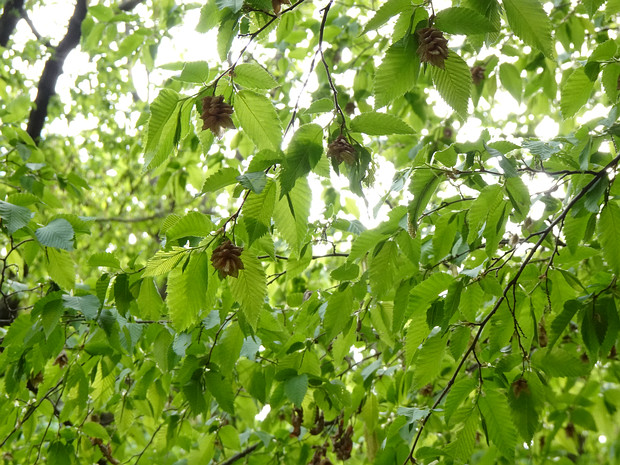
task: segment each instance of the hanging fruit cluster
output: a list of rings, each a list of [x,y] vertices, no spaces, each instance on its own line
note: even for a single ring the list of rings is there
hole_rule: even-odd
[[[224,278],[227,276],[232,276],[237,278],[239,270],[244,269],[244,265],[240,257],[244,248],[235,246],[230,240],[226,240],[215,249],[212,254],[211,259],[214,268],[218,271],[220,278]]]
[[[235,126],[231,118],[233,111],[233,107],[224,101],[224,97],[220,95],[218,96],[207,96],[202,99],[202,109],[201,118],[203,122],[203,130],[209,129],[215,136],[220,137],[225,129],[235,129]]]
[[[353,165],[357,160],[357,156],[355,148],[351,145],[343,135],[340,135],[328,145],[327,156],[333,160],[336,165],[338,165],[344,161],[347,165]]]
[[[418,30],[417,33],[419,41],[419,46],[416,51],[420,58],[420,63],[429,63],[439,68],[444,69],[444,61],[448,58],[449,52],[447,45],[448,41],[443,35],[443,32],[431,26]]]
[[[311,460],[307,465],[332,465],[332,463],[326,455],[327,452],[328,442],[326,442],[320,446],[312,446],[315,448],[315,452]]]
[[[352,443],[353,428],[350,424],[345,430],[343,420],[341,420],[339,424],[338,430],[336,434],[332,437],[333,446],[333,450],[339,460],[346,460],[350,458],[352,450],[353,442]]]

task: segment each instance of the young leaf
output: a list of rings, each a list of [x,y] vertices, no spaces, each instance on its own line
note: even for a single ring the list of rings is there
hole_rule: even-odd
[[[462,118],[467,118],[468,106],[472,84],[472,76],[468,65],[459,55],[451,50],[448,57],[444,63],[444,69],[433,66],[431,71],[433,83],[441,96]]]
[[[598,234],[604,254],[603,256],[616,275],[620,274],[620,244],[618,240],[620,236],[620,208],[616,202],[610,200],[601,212],[598,224]]]
[[[172,247],[171,251],[159,251],[147,262],[143,277],[152,276],[160,276],[168,273],[177,266],[182,259],[187,258],[186,255],[190,250],[180,247]]]
[[[308,228],[308,219],[312,197],[312,194],[306,178],[300,178],[290,192],[284,196],[278,196],[274,210],[273,217],[276,228],[278,229],[287,243],[298,252],[302,247]]]
[[[208,255],[204,253],[192,253],[186,266],[174,268],[169,274],[167,284],[167,297],[166,301],[173,326],[179,331],[183,331],[194,325],[198,320],[200,310],[205,309],[206,305],[206,300],[208,277]]]
[[[376,71],[374,84],[375,104],[375,108],[381,108],[413,88],[416,82],[420,63],[416,53],[417,41],[413,35],[406,40],[402,40],[394,44],[388,49],[382,62]]]
[[[510,459],[514,457],[517,440],[517,436],[516,432],[505,395],[497,391],[489,389],[484,392],[484,395],[479,398],[478,404],[487,426],[487,431],[490,438],[504,456]]]
[[[551,34],[551,26],[549,18],[546,14],[539,0],[503,0],[503,4],[508,22],[515,34],[527,44],[541,51],[551,60],[554,56]]]
[[[212,221],[205,215],[197,211],[191,211],[183,217],[165,232],[168,241],[170,241],[189,236],[200,237],[206,237],[215,227]]]
[[[442,31],[452,34],[478,34],[494,32],[498,32],[498,28],[493,24],[483,15],[472,9],[460,7],[449,7],[438,12],[435,18],[435,26]]]
[[[364,133],[370,135],[408,134],[412,134],[414,131],[410,126],[400,119],[390,114],[374,112],[369,112],[356,116],[351,122],[351,129],[352,131]]]
[[[581,107],[587,103],[593,89],[594,83],[587,76],[583,68],[579,68],[572,73],[561,88],[560,108],[564,119],[574,116]]]
[[[264,96],[249,90],[243,90],[235,95],[234,100],[235,113],[239,120],[241,127],[260,150],[264,148],[278,150],[282,139],[282,131],[278,117],[271,101]]]
[[[325,312],[323,324],[328,338],[332,339],[343,331],[352,316],[353,306],[353,300],[351,288],[347,287],[344,291],[336,292],[330,297]]]
[[[318,124],[308,124],[300,127],[295,133],[287,149],[280,178],[282,189],[279,196],[282,196],[291,191],[297,179],[307,175],[317,164],[323,153],[323,129]]]
[[[229,278],[231,290],[236,300],[240,303],[242,312],[250,325],[256,329],[259,320],[260,312],[265,302],[265,297],[267,294],[266,275],[260,261],[253,254],[245,249],[240,257],[244,265],[244,269],[240,270],[238,278]]]
[[[222,188],[237,182],[237,177],[240,175],[237,169],[230,167],[222,168],[211,175],[206,179],[202,188],[201,193],[215,192]]]
[[[9,234],[11,235],[15,232],[28,224],[30,220],[34,215],[28,208],[11,204],[11,203],[0,201],[0,217],[2,220],[1,224],[6,227]]]
[[[424,211],[427,205],[442,179],[439,173],[431,169],[425,169],[421,168],[416,170],[413,175],[410,186],[410,191],[413,195],[413,198],[410,202],[408,208],[409,222],[414,233],[417,231],[417,225],[419,217]]]
[[[277,87],[277,83],[271,74],[260,65],[253,63],[243,63],[236,66],[234,70],[234,82],[244,87],[258,89],[269,89]]]
[[[69,290],[73,288],[75,283],[75,273],[73,260],[72,260],[70,255],[64,250],[53,248],[46,248],[46,259],[47,269],[50,276],[61,288]]]
[[[171,152],[173,148],[177,125],[177,117],[179,109],[178,103],[180,98],[178,93],[171,89],[166,88],[161,90],[159,94],[151,104],[150,111],[150,115],[147,130],[145,152],[145,166],[154,168],[160,165]]]
[[[249,237],[249,243],[251,244],[269,231],[276,198],[276,192],[277,188],[273,180],[268,179],[265,187],[259,195],[254,192],[250,193],[243,206],[242,211],[245,227]]]
[[[414,379],[413,382],[415,386],[419,388],[434,380],[440,372],[442,367],[442,363],[445,352],[447,341],[438,330],[436,333],[429,336],[417,353],[417,357],[414,361],[415,365]]]
[[[400,13],[411,8],[411,0],[386,0],[376,12],[375,14],[366,25],[364,29],[364,35],[370,31],[378,28]]]

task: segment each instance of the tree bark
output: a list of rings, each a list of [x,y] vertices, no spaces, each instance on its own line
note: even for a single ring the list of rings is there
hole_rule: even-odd
[[[0,17],[0,46],[5,48],[18,23],[21,18],[21,11],[23,8],[24,0],[8,0],[5,5],[1,16]]]
[[[38,85],[37,95],[29,119],[27,129],[28,134],[36,141],[38,141],[48,112],[48,106],[51,98],[55,93],[55,89],[57,81],[62,72],[64,62],[68,54],[79,44],[81,36],[81,25],[87,13],[87,4],[88,0],[77,0],[73,14],[69,22],[67,33],[52,53],[52,55],[46,63]]]

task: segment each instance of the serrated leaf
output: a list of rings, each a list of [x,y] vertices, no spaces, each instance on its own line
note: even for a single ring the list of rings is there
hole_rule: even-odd
[[[0,217],[2,220],[1,224],[6,227],[9,234],[11,235],[15,232],[28,224],[30,220],[34,215],[28,208],[11,204],[11,203],[0,201]]]
[[[264,96],[248,90],[242,90],[235,95],[234,100],[235,113],[239,120],[241,127],[260,150],[264,148],[278,150],[282,139],[282,131],[278,117],[272,102]]]
[[[326,98],[322,98],[315,101],[311,103],[311,104],[308,108],[303,111],[307,114],[319,113],[330,112],[334,110],[334,100]]]
[[[159,166],[171,152],[174,144],[174,137],[176,132],[178,109],[179,95],[176,91],[166,88],[161,90],[159,94],[151,104],[150,109],[150,115],[147,129],[145,149],[145,166],[153,168]]]
[[[513,32],[527,44],[541,51],[549,58],[553,58],[554,54],[551,35],[551,23],[539,0],[503,0],[503,4],[508,22]]]
[[[413,229],[414,232],[417,231],[418,220],[420,216],[424,211],[427,205],[442,179],[441,174],[431,169],[417,169],[413,174],[409,190],[413,194],[413,198],[410,202],[408,206],[409,223]]]
[[[352,317],[353,303],[353,295],[350,287],[347,287],[344,291],[336,292],[330,297],[325,311],[323,323],[328,339],[332,339],[342,332]]]
[[[472,84],[472,77],[468,64],[457,54],[450,49],[449,57],[444,61],[444,69],[432,66],[431,73],[433,82],[438,92],[445,102],[449,105],[463,118],[467,118],[468,106]]]
[[[435,379],[441,371],[443,358],[445,353],[447,339],[438,331],[427,338],[417,353],[416,359],[414,360],[415,368],[413,384],[418,388],[422,387]]]
[[[563,231],[569,251],[574,254],[577,250],[580,244],[584,239],[585,233],[590,216],[589,215],[585,215],[574,217],[570,214],[565,217]]]
[[[58,249],[68,250],[69,252],[73,250],[73,228],[69,222],[62,218],[58,218],[58,219],[50,221],[47,226],[37,229],[34,233],[41,244],[47,247],[54,247]]]
[[[499,68],[499,77],[502,84],[517,102],[521,102],[523,80],[520,75],[519,71],[516,66],[510,63],[502,63]]]
[[[386,238],[387,236],[375,230],[365,230],[354,240],[347,260],[350,262],[365,255],[368,251],[372,249],[380,242]]]
[[[394,283],[395,274],[395,270],[394,266],[398,256],[398,249],[396,243],[392,241],[386,241],[377,253],[371,257],[369,265],[369,280],[373,293],[379,297],[383,295],[387,290],[391,289]]]
[[[174,225],[167,229],[165,233],[168,241],[170,241],[189,236],[200,237],[206,237],[215,227],[209,217],[197,211],[191,211],[177,221]]]
[[[241,256],[241,259],[244,265],[244,269],[240,270],[238,278],[229,278],[231,290],[236,299],[240,303],[242,311],[246,319],[251,326],[256,330],[261,310],[265,302],[265,298],[267,294],[267,289],[265,272],[259,260],[251,253],[244,249]]]
[[[185,82],[196,83],[203,83],[209,80],[209,67],[206,61],[198,61],[196,62],[188,62],[184,64],[182,71],[178,79]]]
[[[408,313],[415,312],[425,312],[432,302],[438,299],[440,294],[448,289],[449,285],[455,280],[452,276],[446,273],[436,273],[431,275],[426,279],[414,287],[409,295]]]
[[[393,17],[406,10],[411,9],[412,4],[411,0],[386,0],[376,12],[374,16],[369,20],[364,29],[364,34],[365,34],[372,30],[379,28]]]
[[[105,429],[101,424],[90,421],[83,423],[81,428],[82,432],[88,436],[92,438],[96,438],[101,439],[105,441],[109,441],[110,437]]]
[[[300,178],[290,192],[283,196],[278,196],[273,214],[274,223],[284,239],[293,249],[299,252],[303,244],[308,228],[308,219],[312,197],[312,193],[306,178]]]
[[[532,357],[532,363],[543,371],[548,375],[554,377],[574,377],[583,376],[590,372],[590,368],[588,364],[583,362],[576,354],[570,353],[561,349],[557,349],[550,351],[536,351]]]
[[[289,379],[284,382],[284,392],[291,402],[298,406],[301,406],[307,390],[308,386],[308,377],[306,374],[302,374]]]
[[[71,289],[74,287],[75,277],[74,263],[69,254],[64,250],[53,248],[48,248],[46,251],[46,257],[47,269],[50,276],[62,289]]]
[[[484,395],[479,398],[478,405],[486,422],[488,434],[491,440],[497,447],[503,455],[510,459],[514,458],[517,439],[517,435],[509,409],[507,400],[505,395],[497,391],[489,390],[485,390]]]
[[[259,195],[251,191],[242,208],[242,216],[244,220],[245,227],[248,234],[250,245],[269,231],[276,198],[276,186],[274,180],[268,179],[265,187]]]
[[[515,382],[508,391],[508,401],[513,419],[519,433],[524,440],[529,443],[532,439],[539,425],[539,417],[537,412],[535,399],[532,390],[524,378]]]
[[[416,82],[420,64],[418,55],[416,53],[417,40],[412,34],[407,41],[402,40],[394,44],[388,49],[382,62],[377,69],[374,82],[375,107],[380,108],[386,105],[396,98],[401,96],[413,88]]]
[[[203,6],[200,11],[200,17],[196,29],[197,32],[203,33],[207,32],[219,24],[221,13],[216,4],[215,0],[208,0]]]
[[[511,177],[506,179],[505,188],[514,210],[513,212],[514,218],[514,222],[517,223],[523,221],[529,214],[531,203],[529,191],[526,185],[520,177]]]
[[[468,416],[461,428],[456,433],[456,438],[454,442],[448,445],[447,450],[451,455],[465,463],[468,462],[473,452],[476,438],[476,427],[478,423],[476,416],[472,414]]]
[[[598,230],[598,236],[604,253],[603,256],[616,275],[620,275],[620,243],[618,239],[620,238],[620,208],[615,201],[609,201],[601,212],[597,228]]]
[[[460,7],[451,7],[440,11],[436,14],[434,23],[436,27],[442,31],[452,34],[481,34],[485,33],[498,32],[498,28],[483,15],[472,9]]]
[[[229,185],[236,183],[239,173],[237,169],[230,167],[222,168],[211,175],[206,179],[201,191],[203,193],[215,192]]]
[[[253,63],[243,63],[236,66],[234,70],[234,82],[244,87],[258,89],[271,89],[278,86],[278,84],[272,75],[260,65]]]
[[[318,124],[307,124],[300,127],[295,133],[287,149],[280,178],[282,189],[279,196],[284,195],[289,192],[295,184],[296,180],[307,175],[318,163],[323,153],[323,129]]]
[[[603,69],[601,77],[601,82],[605,91],[605,93],[611,102],[616,102],[618,95],[618,89],[617,85],[618,79],[620,75],[620,63],[608,63]]]
[[[482,190],[476,199],[472,204],[467,214],[467,219],[469,230],[467,241],[470,243],[478,237],[481,228],[488,218],[502,203],[503,197],[501,186],[497,185],[489,185],[482,189]]]
[[[206,309],[208,278],[208,257],[206,253],[192,253],[188,263],[183,267],[179,266],[173,269],[168,276],[167,287],[167,296],[166,301],[171,320],[173,325],[177,331],[183,331],[191,327],[197,323],[201,309]]]
[[[466,377],[467,378],[462,378],[456,382],[447,394],[444,410],[445,419],[448,424],[450,423],[450,419],[457,409],[476,387],[476,382],[474,379]]]
[[[364,133],[370,135],[408,134],[413,134],[413,129],[401,119],[389,114],[374,112],[370,112],[366,113],[363,113],[357,116],[350,122],[351,131]]]
[[[266,185],[267,181],[267,177],[265,173],[261,171],[257,172],[247,172],[242,175],[237,177],[237,181],[245,188],[250,190],[255,193],[260,194]]]
[[[100,252],[102,253],[97,253],[90,256],[88,262],[89,265],[95,267],[99,267],[120,268],[120,263],[117,257],[112,253],[104,252]]]
[[[95,295],[77,296],[73,296],[64,294],[62,298],[64,306],[81,312],[87,319],[94,319],[97,315],[101,304],[99,300]]]
[[[564,303],[562,312],[556,316],[551,324],[548,345],[549,350],[551,350],[570,322],[578,310],[582,308],[582,304],[576,300],[569,300]]]
[[[593,89],[594,84],[587,76],[583,68],[579,68],[572,73],[560,89],[560,108],[564,119],[574,116],[581,107],[587,103]]]
[[[245,0],[216,0],[216,4],[219,9],[222,10],[226,8],[232,9],[230,10],[235,13],[239,11],[243,5],[244,1]]]
[[[176,267],[182,259],[187,258],[187,254],[191,251],[181,247],[172,247],[171,251],[158,251],[155,256],[148,260],[142,277],[153,276],[153,277],[166,274]]]

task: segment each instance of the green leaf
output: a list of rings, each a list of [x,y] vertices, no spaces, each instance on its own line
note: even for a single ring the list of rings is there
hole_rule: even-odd
[[[249,243],[251,244],[269,231],[271,223],[271,219],[275,204],[277,188],[274,180],[268,179],[265,187],[260,194],[254,192],[250,192],[242,208],[242,216],[244,220],[245,227],[249,237]]]
[[[188,213],[172,226],[165,232],[167,240],[172,241],[181,238],[190,236],[199,237],[205,237],[209,235],[209,233],[215,229],[213,222],[209,218],[209,217],[197,211],[192,211]]]
[[[166,301],[173,326],[179,331],[183,331],[191,327],[197,323],[201,310],[205,310],[207,301],[208,267],[208,257],[206,253],[192,253],[186,266],[174,268],[169,274],[167,284],[167,297]]]
[[[247,172],[243,175],[237,177],[237,181],[244,187],[254,192],[255,193],[260,194],[266,185],[267,181],[267,177],[264,172],[260,171],[261,172]]]
[[[451,418],[458,408],[476,387],[476,382],[473,378],[464,377],[457,381],[450,390],[447,395],[444,409],[446,422],[449,424]]]
[[[308,386],[308,377],[306,374],[302,374],[289,379],[284,382],[284,390],[287,396],[291,402],[298,406],[301,406],[307,390]]]
[[[416,40],[414,36],[410,36],[407,41],[402,40],[394,44],[388,49],[382,62],[377,69],[374,82],[375,107],[380,108],[386,105],[398,97],[400,97],[413,88],[416,82],[420,64],[418,55],[415,52],[417,44]]]
[[[551,31],[551,23],[542,6],[540,0],[503,0],[503,4],[508,22],[513,32],[527,44],[541,51],[550,59],[554,59],[554,52],[552,44]]]
[[[206,193],[215,192],[229,185],[237,183],[237,178],[239,175],[239,171],[236,169],[231,167],[227,167],[219,170],[211,175],[206,179],[201,191],[201,193]]]
[[[539,368],[548,375],[554,377],[576,377],[586,375],[590,370],[588,363],[584,363],[577,355],[560,349],[556,349],[551,351],[541,351],[535,352],[532,358],[533,365]]]
[[[476,416],[472,414],[468,416],[463,425],[456,433],[456,440],[452,443],[448,445],[447,450],[456,458],[465,463],[467,463],[473,452],[476,440],[476,435],[478,423]]]
[[[514,209],[514,222],[518,223],[524,220],[529,214],[531,203],[529,191],[526,185],[520,177],[511,177],[506,179],[505,188]]]
[[[253,328],[257,327],[258,322],[261,310],[265,302],[265,298],[267,294],[267,289],[265,272],[259,260],[253,254],[246,250],[244,250],[241,255],[241,259],[244,265],[244,269],[240,270],[238,278],[229,278],[230,287],[233,294],[240,304],[243,313],[247,321]]]
[[[327,98],[322,98],[312,102],[308,108],[303,111],[307,114],[319,113],[330,112],[334,110],[334,100]]]
[[[11,204],[11,203],[0,201],[0,218],[3,218],[1,224],[7,228],[9,235],[11,235],[28,224],[30,220],[34,215],[28,208]]]
[[[395,16],[404,11],[411,9],[412,4],[411,0],[386,0],[376,12],[375,14],[366,25],[364,29],[364,35],[370,31],[378,28]]]
[[[374,112],[369,112],[367,113],[363,113],[357,116],[351,121],[350,126],[352,131],[364,133],[370,135],[408,134],[412,134],[414,132],[411,127],[399,118],[389,114]]]
[[[449,56],[444,63],[444,69],[433,66],[431,68],[432,79],[435,86],[441,97],[463,118],[467,118],[468,106],[472,84],[472,76],[468,65],[461,57],[454,52],[450,50]]]
[[[442,179],[440,173],[431,169],[421,169],[416,170],[413,174],[409,190],[413,194],[413,198],[410,202],[408,206],[409,223],[415,233],[417,226],[419,217],[424,211],[432,196],[440,183]]]
[[[197,32],[203,33],[207,32],[219,24],[221,13],[216,4],[215,0],[208,0],[203,6],[200,11],[200,17],[196,29]]]
[[[556,316],[551,324],[548,345],[548,350],[551,350],[568,325],[571,320],[577,312],[578,310],[582,308],[582,304],[576,300],[567,300],[564,304],[562,312]]]
[[[181,247],[172,247],[171,251],[158,251],[155,256],[148,260],[143,276],[143,277],[152,276],[160,276],[168,273],[177,266],[182,259],[187,258],[186,255],[191,251]]]
[[[171,89],[166,88],[161,90],[159,94],[151,104],[150,109],[150,115],[146,135],[145,158],[145,166],[154,168],[161,164],[171,152],[174,144],[174,136],[176,132],[179,96],[177,92]]]
[[[521,378],[513,383],[511,387],[508,391],[508,401],[511,413],[518,431],[522,438],[529,443],[532,439],[539,426],[539,416],[536,407],[536,400],[529,384],[525,378]]]
[[[287,149],[280,178],[282,189],[279,196],[282,196],[291,191],[297,179],[307,175],[318,163],[323,153],[323,129],[318,124],[308,124],[300,127],[295,133]]]
[[[52,221],[47,225],[37,229],[35,232],[36,237],[43,246],[52,247],[69,251],[73,251],[73,242],[74,232],[70,223],[64,219],[57,219]]]
[[[516,66],[510,63],[504,63],[500,65],[499,71],[499,75],[501,83],[517,102],[521,102],[523,82],[519,71]]]
[[[278,86],[278,84],[272,75],[260,65],[253,63],[243,63],[236,66],[234,70],[234,82],[244,87],[258,89],[271,89]]]
[[[260,150],[264,148],[278,150],[282,139],[282,131],[278,117],[271,101],[264,96],[248,90],[243,90],[235,95],[234,100],[235,113],[239,120],[241,127]]]
[[[380,297],[387,291],[393,287],[396,271],[394,266],[398,257],[398,248],[395,242],[391,241],[385,241],[377,253],[371,257],[369,265],[369,280],[373,294]]]
[[[101,306],[99,299],[94,295],[79,296],[63,295],[62,298],[64,306],[81,312],[87,319],[95,319]]]
[[[96,253],[90,256],[88,262],[89,265],[95,267],[99,267],[120,268],[120,263],[117,257],[113,253],[103,252],[99,252],[101,253]]]
[[[447,339],[443,337],[440,331],[429,336],[417,353],[414,363],[415,368],[413,384],[419,388],[431,382],[438,376],[441,371],[443,358],[445,353]]]
[[[353,307],[353,295],[350,287],[347,287],[344,291],[336,292],[330,297],[325,311],[323,323],[328,339],[332,339],[342,332],[352,317]]]
[[[601,212],[597,228],[598,230],[598,236],[604,253],[603,256],[616,275],[620,275],[620,243],[618,239],[620,238],[620,208],[617,202],[610,200]]]
[[[278,196],[274,210],[273,217],[275,225],[282,235],[284,239],[295,251],[299,252],[303,244],[308,228],[308,219],[312,197],[312,193],[306,178],[300,178],[290,192],[284,196]]]
[[[450,7],[438,12],[435,18],[435,26],[442,31],[452,34],[478,34],[494,32],[498,32],[498,28],[484,16],[472,9],[460,7]]]
[[[62,289],[71,289],[74,287],[75,277],[74,263],[69,254],[64,250],[53,248],[48,248],[46,251],[46,255],[47,269],[50,276]]]
[[[436,273],[431,275],[426,279],[414,287],[409,295],[408,312],[424,312],[430,305],[434,301],[438,299],[440,294],[448,289],[449,285],[455,280],[452,276],[446,273]]]
[[[507,397],[498,391],[487,389],[479,399],[478,404],[481,412],[486,422],[488,434],[491,440],[501,452],[505,456],[510,459],[514,458],[517,439],[517,435],[508,406]]]
[[[566,119],[575,115],[579,109],[587,103],[592,92],[594,84],[587,76],[583,68],[579,68],[572,73],[561,88],[560,106],[563,118]]]
[[[467,214],[467,221],[469,228],[468,238],[467,239],[468,243],[472,243],[479,235],[481,228],[487,220],[488,217],[494,213],[501,204],[503,199],[502,188],[498,185],[489,185],[482,189],[482,190],[476,199],[472,204]]]
[[[181,74],[178,79],[185,82],[196,83],[205,83],[209,78],[209,68],[208,64],[204,61],[199,61],[195,62],[188,62],[184,64]]]
[[[375,230],[365,230],[354,240],[347,260],[350,262],[365,255],[368,251],[372,249],[380,242],[386,239],[387,236]]]
[[[93,438],[97,438],[101,439],[105,441],[110,441],[110,438],[105,428],[101,424],[90,421],[83,423],[81,428],[82,432],[89,437]]]
[[[216,0],[216,4],[219,9],[222,10],[226,8],[232,9],[230,10],[235,13],[239,11],[242,7],[244,2],[244,0]]]

